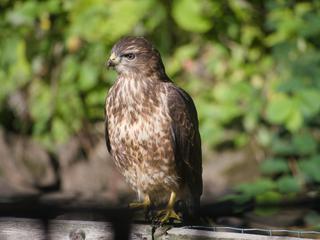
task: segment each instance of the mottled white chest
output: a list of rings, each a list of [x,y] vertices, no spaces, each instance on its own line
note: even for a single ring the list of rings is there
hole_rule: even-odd
[[[108,96],[107,103],[107,113],[110,132],[109,134],[114,135],[114,144],[120,144],[122,139],[126,140],[130,139],[142,143],[146,141],[157,141],[154,136],[165,132],[170,123],[170,118],[167,112],[168,110],[166,100],[165,89],[161,89],[161,86],[155,93],[156,95],[149,96],[147,89],[148,87],[144,81],[138,82],[131,79],[126,79],[109,92],[116,90],[115,95],[112,100]],[[110,97],[113,94],[109,94]]]

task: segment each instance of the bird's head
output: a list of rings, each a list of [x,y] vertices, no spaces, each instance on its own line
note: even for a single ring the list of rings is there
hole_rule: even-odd
[[[117,42],[112,48],[110,57],[107,62],[107,66],[113,68],[120,74],[138,74],[152,72],[157,72],[164,73],[164,67],[159,53],[153,46],[149,41],[142,37],[125,37]]]

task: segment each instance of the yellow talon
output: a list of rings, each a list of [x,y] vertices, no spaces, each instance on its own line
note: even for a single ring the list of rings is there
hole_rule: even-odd
[[[174,206],[176,198],[176,193],[174,192],[172,192],[170,196],[170,198],[167,206],[166,209],[162,210],[161,210],[157,213],[157,217],[158,217],[160,223],[163,224],[170,220],[170,219],[177,220],[181,221],[181,217],[174,211]]]
[[[166,210],[162,210],[158,212],[159,222],[162,224],[166,223],[167,221],[171,220],[171,219],[180,221],[181,219],[181,217],[172,209],[164,209]]]
[[[150,196],[146,195],[143,202],[131,203],[129,204],[129,208],[134,209],[146,209],[150,206],[151,202],[149,197]]]

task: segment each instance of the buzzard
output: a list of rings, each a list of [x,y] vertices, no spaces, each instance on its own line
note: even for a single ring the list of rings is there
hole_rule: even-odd
[[[107,65],[115,69],[118,75],[117,79],[107,95],[105,109],[105,135],[107,148],[116,165],[127,181],[138,194],[139,200],[143,198],[141,203],[131,203],[131,207],[167,206],[156,214],[161,224],[173,218],[180,219],[174,209],[175,202],[183,202],[189,216],[195,216],[199,207],[200,199],[202,192],[202,168],[201,145],[196,108],[190,96],[183,90],[175,85],[166,74],[160,54],[149,41],[142,37],[126,37],[117,42],[113,47]]]

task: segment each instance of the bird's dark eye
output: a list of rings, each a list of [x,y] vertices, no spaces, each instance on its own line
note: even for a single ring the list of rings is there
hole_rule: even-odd
[[[133,60],[135,58],[135,54],[131,53],[127,53],[129,54],[124,54],[123,56],[128,59],[131,60]]]

